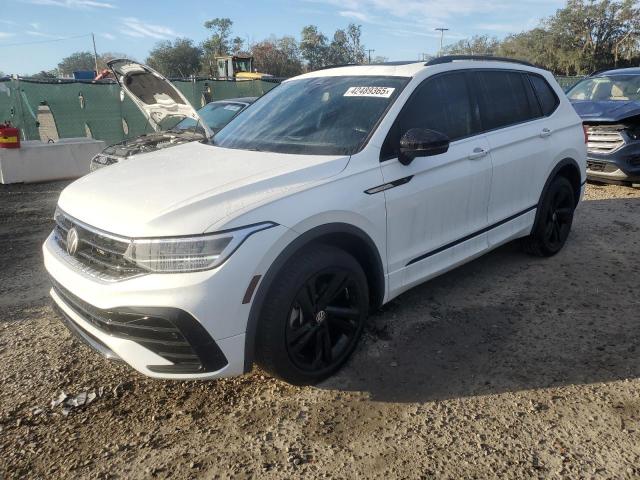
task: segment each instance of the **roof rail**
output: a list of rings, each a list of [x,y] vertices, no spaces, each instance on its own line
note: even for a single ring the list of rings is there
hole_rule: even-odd
[[[529,62],[511,58],[488,55],[449,55],[447,56],[442,56],[434,58],[426,63],[425,66],[430,66],[453,62],[454,61],[466,60],[487,61],[495,61],[513,63],[534,67],[536,66]]]
[[[356,66],[399,66],[413,64],[422,62],[418,60],[406,60],[404,61],[391,61],[372,63],[364,63],[360,64],[354,63],[328,65],[315,69],[315,71],[336,68]]]
[[[349,63],[345,63],[347,64],[340,64],[328,65],[316,68],[314,71],[326,70],[327,69],[338,68],[354,66],[358,66],[362,64]]]

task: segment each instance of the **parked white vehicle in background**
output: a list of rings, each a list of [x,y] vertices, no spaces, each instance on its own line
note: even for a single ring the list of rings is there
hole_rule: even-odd
[[[207,379],[244,373],[257,361],[265,370],[292,383],[311,383],[323,379],[340,367],[354,350],[369,312],[414,286],[518,237],[529,253],[552,256],[565,245],[585,184],[586,149],[581,121],[550,73],[520,62],[477,57],[443,57],[430,62],[344,67],[316,71],[286,81],[242,112],[217,134],[211,144],[189,143],[97,171],[68,186],[59,198],[55,229],[44,245],[45,265],[54,282],[51,294],[71,329],[105,355],[120,358],[145,375],[162,378]]]

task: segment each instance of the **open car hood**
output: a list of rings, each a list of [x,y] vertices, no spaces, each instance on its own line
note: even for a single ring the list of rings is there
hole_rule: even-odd
[[[209,138],[213,136],[213,133],[184,96],[169,80],[148,66],[126,59],[116,59],[107,63],[122,89],[131,99],[146,117],[154,130],[158,132],[171,128],[181,120],[185,118],[190,118],[198,122]]]

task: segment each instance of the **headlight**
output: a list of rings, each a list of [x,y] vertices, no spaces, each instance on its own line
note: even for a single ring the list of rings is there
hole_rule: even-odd
[[[146,239],[138,239],[131,242],[124,255],[126,259],[142,268],[152,272],[167,273],[202,271],[214,268],[222,264],[248,237],[257,232],[271,228],[278,225],[272,222],[266,222],[228,231],[189,237]]]
[[[94,156],[90,163],[90,173],[99,169],[119,162],[119,159],[105,155],[101,153]]]

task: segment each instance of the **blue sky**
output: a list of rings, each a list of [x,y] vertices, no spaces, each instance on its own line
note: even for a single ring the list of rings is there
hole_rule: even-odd
[[[439,46],[439,34],[433,30],[438,27],[450,28],[445,37],[445,44],[476,34],[488,34],[500,37],[536,26],[541,19],[553,13],[564,4],[564,0],[454,0],[450,2],[442,0],[141,0],[0,0],[0,49],[0,72],[26,74],[54,68],[60,59],[74,51],[91,49],[90,33],[95,32],[98,52],[118,52],[143,61],[156,41],[186,36],[200,42],[208,35],[202,23],[214,17],[230,17],[234,22],[234,34],[250,42],[259,41],[272,35],[291,35],[297,38],[303,26],[314,23],[329,37],[335,29],[354,22],[362,25],[364,42],[367,48],[375,49],[374,55],[381,55],[393,60],[419,59],[422,53],[437,53]],[[53,41],[69,37],[75,38]]]

